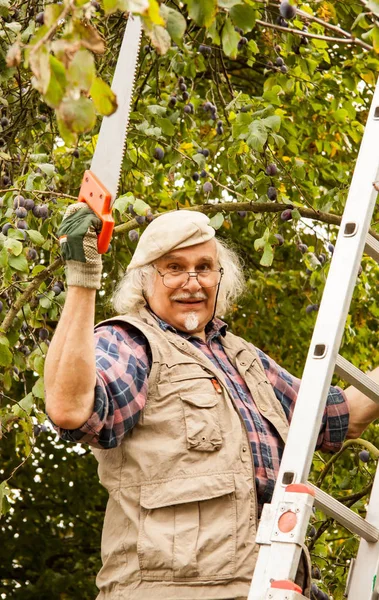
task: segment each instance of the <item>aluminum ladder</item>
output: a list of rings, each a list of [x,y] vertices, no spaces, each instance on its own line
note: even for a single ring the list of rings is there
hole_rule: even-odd
[[[313,504],[361,538],[357,557],[352,563],[346,588],[346,597],[350,600],[379,600],[379,467],[376,474],[365,520],[335,499],[307,482],[328,392],[334,372],[379,404],[379,385],[338,354],[363,252],[379,262],[379,243],[369,232],[378,192],[379,168],[379,83],[378,79],[359,152],[339,232],[305,366],[299,393],[271,503],[264,505],[256,540],[260,547],[251,585],[248,600],[299,600],[305,598],[300,587],[294,582]]]

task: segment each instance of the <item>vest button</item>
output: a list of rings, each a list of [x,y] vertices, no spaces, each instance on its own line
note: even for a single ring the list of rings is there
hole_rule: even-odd
[[[247,362],[243,361],[239,364],[242,366],[246,366],[246,363]]]
[[[245,445],[243,448],[242,446],[242,451],[245,452],[247,451],[247,447]]]

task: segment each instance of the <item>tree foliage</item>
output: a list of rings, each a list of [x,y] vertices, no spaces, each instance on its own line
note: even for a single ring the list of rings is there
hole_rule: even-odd
[[[119,193],[114,208],[117,225],[111,249],[104,257],[104,278],[97,302],[97,319],[111,315],[110,299],[115,285],[128,264],[138,238],[151,214],[183,208],[195,208],[208,213],[220,236],[233,242],[243,258],[249,291],[227,319],[234,332],[255,343],[293,373],[300,376],[329,265],[379,67],[379,3],[374,0],[319,1],[299,2],[292,20],[283,18],[277,1],[229,0],[195,0],[158,2],[154,0],[65,0],[62,4],[0,0],[0,164],[1,174],[0,292],[1,486],[2,531],[7,541],[0,549],[0,590],[3,598],[94,598],[94,575],[99,567],[101,526],[106,494],[98,486],[92,454],[58,443],[44,418],[43,362],[65,298],[64,273],[55,231],[68,204],[76,200],[84,170],[89,168],[102,116],[111,114],[118,104],[110,86],[128,11],[142,16],[144,31]],[[365,255],[344,336],[342,354],[365,371],[378,365],[377,333],[378,327],[377,266]],[[312,478],[363,514],[374,470],[375,424],[364,435],[370,456],[368,464],[359,459],[360,443],[347,446],[343,453],[326,467],[330,457],[316,454]],[[317,584],[337,600],[341,599],[348,561],[358,544],[354,537],[317,513],[309,544],[323,580]],[[379,240],[377,211],[371,232]]]

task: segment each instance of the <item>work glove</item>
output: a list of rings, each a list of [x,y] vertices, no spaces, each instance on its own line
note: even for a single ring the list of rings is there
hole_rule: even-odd
[[[68,286],[76,286],[95,289],[100,289],[101,283],[102,263],[101,256],[98,252],[97,247],[97,233],[101,230],[102,222],[88,206],[83,202],[78,202],[69,206],[58,229],[57,233],[60,242],[62,255],[66,263],[66,277]]]

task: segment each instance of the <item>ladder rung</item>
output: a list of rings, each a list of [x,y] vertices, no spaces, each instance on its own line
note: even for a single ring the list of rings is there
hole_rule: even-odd
[[[335,368],[335,372],[343,379],[354,386],[373,401],[379,404],[379,385],[361,371],[340,355],[338,354]]]
[[[315,502],[316,507],[320,509],[328,516],[333,518],[351,532],[359,536],[369,542],[377,542],[379,539],[379,529],[378,529],[349,508],[340,502],[309,482],[307,483],[316,491]]]
[[[374,238],[371,234],[367,234],[365,249],[366,254],[367,254],[379,263],[379,241]]]

